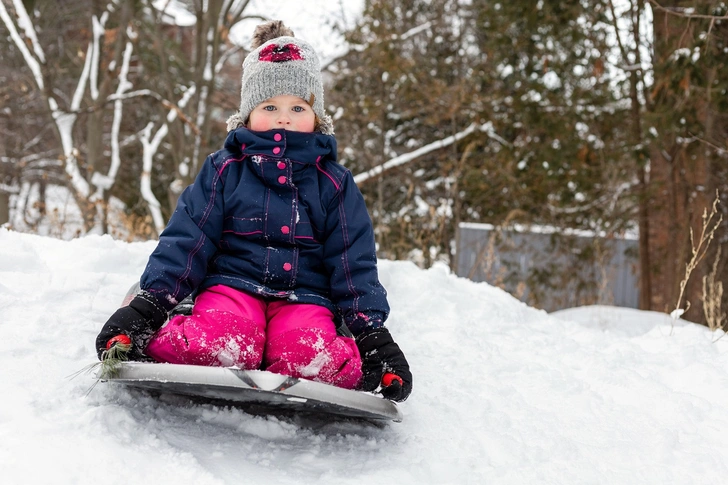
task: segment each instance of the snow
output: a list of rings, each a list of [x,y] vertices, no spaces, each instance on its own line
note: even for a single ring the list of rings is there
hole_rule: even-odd
[[[588,230],[567,228],[563,229],[554,226],[533,224],[533,225],[514,224],[508,227],[516,232],[521,233],[550,234],[561,234],[569,236],[588,238],[592,238],[599,237],[604,238],[608,237],[617,239],[632,240],[638,240],[638,233],[628,231],[621,234],[610,235],[603,231],[596,232]],[[479,229],[491,231],[497,228],[493,224],[485,223],[461,222],[458,227],[473,229]]]
[[[405,420],[384,426],[348,422],[304,424],[289,420],[246,415],[239,410],[154,398],[98,383],[89,372],[73,375],[95,361],[94,340],[99,329],[140,274],[155,243],[123,243],[104,235],[64,241],[0,229],[0,378],[4,385],[0,419],[0,467],[3,483],[56,484],[226,484],[230,483],[331,484],[387,483],[406,484],[522,484],[526,483],[605,484],[724,483],[728,468],[724,455],[728,440],[728,341],[702,327],[664,314],[600,306],[566,310],[551,315],[529,307],[497,288],[455,277],[442,265],[425,271],[408,262],[380,261],[380,272],[393,309],[387,324],[408,356],[415,378],[414,393],[400,408]]]
[[[155,9],[163,10],[165,15],[163,19],[165,23],[186,27],[195,25],[196,21],[196,16],[192,13],[178,0],[154,0],[152,3]]]

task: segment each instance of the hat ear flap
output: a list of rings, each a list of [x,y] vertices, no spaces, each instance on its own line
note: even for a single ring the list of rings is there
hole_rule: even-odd
[[[228,132],[236,129],[240,127],[245,127],[245,121],[242,116],[239,112],[230,116],[227,120],[227,130]]]
[[[318,119],[318,123],[317,130],[326,135],[334,135],[334,130],[332,118],[327,114],[323,114],[325,115]]]

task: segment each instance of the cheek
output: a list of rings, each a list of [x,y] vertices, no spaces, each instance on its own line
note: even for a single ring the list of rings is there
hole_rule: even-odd
[[[312,112],[310,117],[306,116],[299,124],[299,131],[306,132],[313,132],[315,125],[315,116]]]
[[[257,112],[252,112],[249,118],[248,128],[253,131],[266,131],[270,129],[270,123],[265,115]]]

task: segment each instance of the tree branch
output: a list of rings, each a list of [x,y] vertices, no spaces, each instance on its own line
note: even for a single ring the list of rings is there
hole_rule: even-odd
[[[691,13],[692,9],[681,7],[665,7],[663,6],[655,0],[646,0],[656,9],[662,11],[670,15],[690,19],[700,19],[719,20],[728,19],[728,13],[721,16],[713,15]]]
[[[387,170],[410,162],[415,159],[433,151],[446,147],[466,137],[477,130],[483,132],[503,145],[510,146],[510,143],[495,133],[491,123],[480,125],[473,123],[464,130],[460,132],[440,140],[431,143],[409,153],[395,157],[384,163],[365,172],[356,175],[354,179],[357,184],[360,184],[378,176]]]
[[[364,44],[354,44],[348,43],[348,47],[342,52],[336,55],[325,63],[321,68],[322,71],[328,70],[330,67],[338,61],[344,58],[352,51],[363,52],[374,43],[380,44],[389,41],[398,41],[405,40],[427,30],[432,27],[432,22],[428,21],[418,26],[412,28],[402,34],[392,34],[383,39],[376,38],[375,41]]]
[[[117,94],[109,96],[106,100],[106,102],[110,102],[118,100],[124,100],[136,97],[152,97],[161,103],[163,107],[175,111],[180,120],[189,126],[196,134],[200,132],[199,127],[183,113],[182,109],[176,104],[166,99],[158,93],[148,89],[142,89],[121,95]]]

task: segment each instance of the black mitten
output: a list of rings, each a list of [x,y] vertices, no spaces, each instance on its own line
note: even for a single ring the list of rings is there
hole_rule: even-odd
[[[158,302],[155,297],[147,292],[142,291],[133,298],[128,306],[121,307],[112,315],[103,327],[96,339],[96,347],[99,359],[102,360],[102,354],[106,350],[110,340],[120,335],[127,335],[131,341],[131,349],[127,355],[129,360],[139,360],[143,355],[143,351],[154,333],[164,324],[167,318],[167,312]]]
[[[366,391],[375,391],[381,386],[380,392],[385,398],[395,401],[405,401],[412,391],[412,377],[407,360],[399,347],[394,341],[387,328],[381,327],[366,332],[355,339],[362,358],[362,364],[363,378],[359,388]]]

